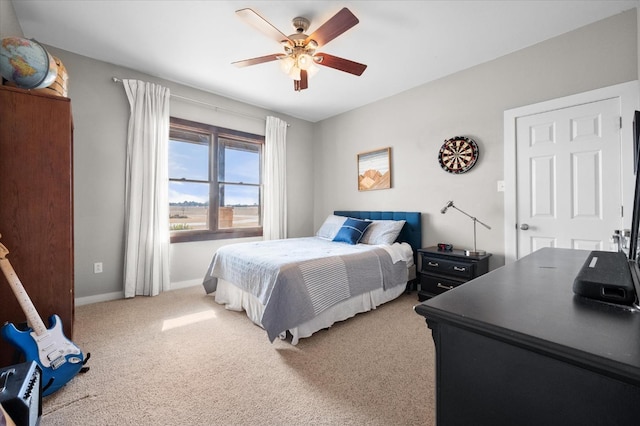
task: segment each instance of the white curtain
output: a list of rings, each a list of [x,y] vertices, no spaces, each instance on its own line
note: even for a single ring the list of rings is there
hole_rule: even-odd
[[[137,295],[155,296],[169,287],[169,265],[168,261],[169,239],[168,170],[169,110],[170,90],[161,86],[137,80],[122,80],[130,105],[130,116],[127,139],[125,221],[124,289],[125,297],[133,297]]]
[[[279,118],[268,116],[266,120],[266,131],[263,164],[264,181],[263,186],[264,190],[263,203],[263,240],[269,240],[287,238],[287,205],[286,182],[286,139],[287,123]]]

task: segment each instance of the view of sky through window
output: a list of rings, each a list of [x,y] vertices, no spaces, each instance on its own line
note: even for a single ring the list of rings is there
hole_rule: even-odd
[[[259,187],[235,185],[229,183],[259,184],[259,163],[260,157],[258,152],[235,149],[231,147],[225,147],[225,170],[220,170],[219,180],[227,182],[224,186],[224,205],[228,206],[241,205],[259,205]],[[208,145],[169,140],[169,177],[177,179],[201,180],[208,181],[209,153]],[[193,202],[206,204],[209,199],[209,187],[208,183],[181,182],[171,181],[169,185],[169,203]]]

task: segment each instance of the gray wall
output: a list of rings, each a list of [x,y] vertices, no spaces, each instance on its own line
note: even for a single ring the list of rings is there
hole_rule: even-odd
[[[10,36],[14,36],[23,37],[23,32],[15,14],[12,2],[8,0],[0,0],[0,39],[6,37]]]
[[[439,242],[448,242],[459,248],[473,247],[473,221],[455,210],[449,210],[445,216],[439,211],[448,200],[454,200],[457,206],[491,226],[491,230],[478,226],[478,248],[492,252],[491,269],[504,264],[504,192],[497,192],[497,181],[503,179],[503,112],[508,109],[638,79],[636,10],[631,10],[539,44],[319,123],[316,133],[315,152],[315,200],[314,215],[316,228],[333,209],[410,210],[423,212],[423,245],[433,245]],[[392,147],[393,189],[362,192],[357,191],[356,153],[382,147]],[[473,138],[479,144],[480,156],[476,166],[464,175],[451,175],[441,169],[437,161],[438,152],[444,140],[459,135]]]

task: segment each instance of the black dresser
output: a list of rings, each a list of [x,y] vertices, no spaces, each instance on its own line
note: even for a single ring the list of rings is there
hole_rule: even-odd
[[[572,283],[590,252],[578,250],[544,248],[513,263],[485,274],[472,282],[417,305],[414,311],[425,317],[436,346],[436,416],[438,425],[640,425],[640,311],[573,295]]]

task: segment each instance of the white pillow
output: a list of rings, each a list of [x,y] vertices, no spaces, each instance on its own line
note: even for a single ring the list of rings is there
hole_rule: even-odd
[[[322,226],[317,230],[316,236],[324,239],[333,240],[344,223],[348,217],[334,215],[332,214],[327,217],[324,222]]]
[[[391,245],[395,242],[403,227],[406,221],[404,220],[374,220],[372,224],[367,229],[359,243],[372,245],[385,244]]]

